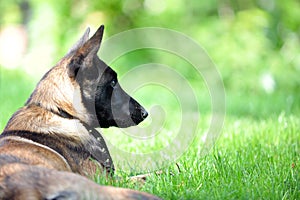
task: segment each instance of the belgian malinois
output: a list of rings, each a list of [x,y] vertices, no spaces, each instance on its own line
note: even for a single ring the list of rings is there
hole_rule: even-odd
[[[144,120],[148,115],[145,109],[122,89],[118,82],[116,73],[97,56],[103,34],[104,28],[103,24],[89,40],[89,28],[81,38],[59,62],[49,71],[44,75],[23,107],[13,114],[0,137],[0,199],[138,199],[159,199],[149,194],[132,190],[107,186],[100,186],[86,178],[92,176],[99,168],[111,176],[114,170],[113,163],[104,140],[95,128],[99,127],[104,128],[113,126],[120,127],[134,126]]]

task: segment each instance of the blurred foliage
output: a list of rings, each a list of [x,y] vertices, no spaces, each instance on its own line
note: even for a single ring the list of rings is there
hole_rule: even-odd
[[[213,0],[209,1],[187,0],[106,0],[91,1],[79,0],[75,1],[69,0],[1,0],[0,5],[0,29],[10,25],[23,25],[28,33],[29,46],[26,53],[32,52],[39,46],[46,46],[49,62],[44,64],[48,67],[52,65],[66,52],[68,48],[84,30],[88,25],[94,29],[101,24],[106,24],[105,37],[133,28],[155,26],[173,29],[188,35],[199,43],[208,53],[220,71],[226,88],[229,114],[244,114],[259,116],[263,111],[265,115],[272,113],[300,111],[299,105],[300,95],[300,2],[296,0],[225,0],[221,1]],[[147,63],[153,60],[158,63],[168,60],[168,65],[185,64],[163,53],[144,51],[129,55],[130,59],[125,59],[118,62],[122,68],[113,67],[118,71],[127,71],[137,62]],[[182,66],[181,70],[185,77],[189,79],[193,85],[197,87],[197,78],[192,68]],[[264,80],[266,76],[271,84],[272,89],[264,88]]]

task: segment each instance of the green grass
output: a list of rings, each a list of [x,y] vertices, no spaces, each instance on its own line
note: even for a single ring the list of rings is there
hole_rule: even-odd
[[[135,189],[152,193],[166,199],[300,199],[300,126],[299,107],[297,103],[291,108],[285,104],[284,95],[276,94],[268,97],[274,101],[271,103],[265,99],[255,98],[251,100],[251,104],[244,101],[247,97],[240,98],[229,93],[228,99],[232,100],[227,105],[227,114],[222,133],[211,150],[205,155],[201,154],[202,139],[202,132],[206,129],[209,113],[204,115],[198,129],[199,134],[194,140],[190,147],[180,159],[161,169],[163,174],[157,175],[153,172],[144,185],[136,184],[128,180],[128,176],[135,172],[127,173],[118,170],[116,172],[117,176],[116,180],[106,180],[100,175],[95,175],[95,181],[102,184]],[[19,72],[1,70],[1,103],[0,107],[1,113],[0,129],[4,127],[11,114],[26,101],[35,84]],[[126,149],[135,149],[137,143],[125,140],[121,137],[109,137]],[[171,131],[176,121],[166,126],[161,135]],[[147,149],[146,144],[138,144],[138,148]],[[115,129],[109,129],[107,134],[114,134]],[[161,145],[165,140],[161,139],[157,145]]]
[[[104,184],[112,184],[121,187],[127,187],[153,193],[165,199],[300,199],[300,161],[299,152],[300,138],[300,121],[298,116],[286,116],[283,114],[276,118],[270,118],[260,121],[247,118],[242,118],[228,117],[221,135],[213,148],[208,154],[204,155],[199,154],[199,144],[201,144],[200,138],[196,138],[194,142],[189,149],[180,159],[176,161],[177,165],[173,163],[168,167],[162,169],[163,173],[159,175],[152,174],[144,186],[135,185],[126,179],[127,175],[119,171],[119,175],[124,178],[115,183],[107,182],[102,179],[97,182]]]

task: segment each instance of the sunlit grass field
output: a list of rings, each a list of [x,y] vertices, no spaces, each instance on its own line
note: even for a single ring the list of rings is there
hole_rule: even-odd
[[[298,116],[291,115],[287,116],[283,113],[277,117],[273,117],[257,120],[246,118],[227,117],[222,134],[219,138],[214,146],[209,153],[202,155],[199,151],[201,144],[201,139],[197,138],[190,147],[188,151],[179,159],[168,167],[162,169],[163,173],[160,176],[153,173],[143,186],[133,184],[126,179],[127,175],[120,173],[124,180],[113,184],[118,186],[134,188],[156,194],[165,199],[300,199],[299,149],[300,139],[300,121]],[[112,184],[102,180],[97,181],[106,184]]]
[[[115,185],[119,187],[132,188],[152,193],[166,199],[300,199],[300,125],[299,106],[295,106],[290,109],[285,100],[285,96],[277,93],[265,97],[252,99],[250,104],[249,97],[232,93],[227,93],[227,112],[222,132],[215,144],[207,153],[203,153],[201,149],[203,142],[203,131],[206,127],[207,123],[199,123],[198,133],[188,149],[179,159],[161,169],[161,174],[152,173],[144,184],[137,184],[132,182],[127,178],[135,172],[126,173],[117,169],[116,173],[117,179],[110,181],[106,180],[100,175],[95,175],[95,181],[101,184]],[[12,71],[1,69],[0,90],[1,105],[0,126],[2,130],[13,112],[23,105],[33,89],[36,83],[17,71]],[[110,131],[113,136],[114,129],[104,132],[109,139],[129,150],[135,148],[137,144],[129,141],[124,141],[122,137],[109,137]],[[205,113],[200,119],[204,121],[209,121],[209,113]],[[139,143],[139,148],[146,150],[148,146]],[[172,130],[172,126],[163,130],[163,134],[168,131]],[[174,118],[174,125],[178,119]]]

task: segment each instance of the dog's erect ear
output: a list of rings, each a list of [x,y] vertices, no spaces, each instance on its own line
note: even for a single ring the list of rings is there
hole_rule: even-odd
[[[94,56],[98,51],[99,50],[103,35],[104,29],[104,25],[101,25],[95,33],[82,47],[78,49],[77,54],[81,54],[85,57],[90,56],[88,55]]]
[[[85,43],[89,38],[90,28],[88,27],[82,37],[70,48],[67,54],[70,54],[74,52],[84,45]]]
[[[101,25],[93,36],[88,40],[80,47],[77,49],[69,64],[69,66],[68,73],[69,77],[74,78],[76,75],[84,60],[87,59],[91,58],[91,59],[97,54],[98,50],[99,50],[103,35],[104,29],[104,25]]]

